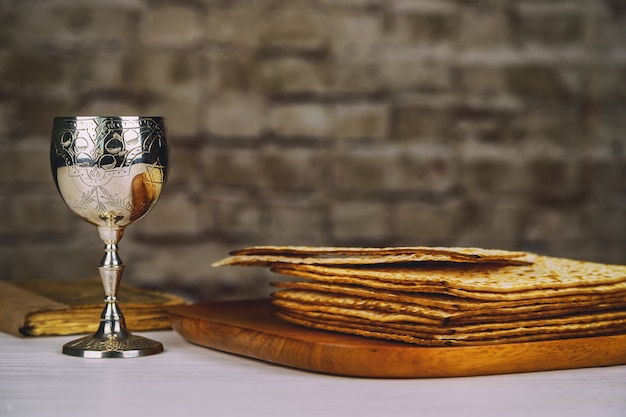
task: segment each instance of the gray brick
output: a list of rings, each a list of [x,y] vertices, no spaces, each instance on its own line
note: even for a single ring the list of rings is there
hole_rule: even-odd
[[[337,105],[335,112],[335,130],[337,138],[342,139],[376,139],[381,140],[387,138],[389,127],[389,108],[385,104],[355,103],[357,104]]]
[[[179,285],[198,285],[202,283],[209,285],[209,281],[225,279],[227,275],[234,280],[233,285],[240,283],[248,277],[255,275],[255,271],[239,271],[239,275],[234,272],[228,274],[227,268],[218,269],[211,266],[213,262],[227,255],[229,249],[214,243],[205,243],[192,241],[173,246],[159,246],[152,248],[144,248],[140,251],[135,251],[132,256],[128,256],[127,267],[129,275],[125,278],[130,282],[153,285],[160,283],[164,284],[171,281]]]
[[[626,35],[626,23],[624,22],[621,2],[594,2],[586,5],[586,11],[585,9],[586,22],[592,29],[591,33],[587,32],[586,40],[591,44],[595,54],[609,60],[618,56],[622,56],[626,49],[626,47],[622,41]],[[590,13],[593,8],[600,9]]]
[[[623,102],[626,98],[626,65],[618,65],[614,66],[595,68],[593,76],[593,90],[590,92],[599,103],[607,104]]]
[[[464,50],[470,51],[474,49],[489,49],[494,50],[508,48],[511,46],[513,40],[511,27],[508,14],[504,5],[479,6],[474,7],[470,6],[463,9],[460,14],[459,18],[458,41],[460,47]]]
[[[364,242],[369,242],[373,245],[377,242],[384,238],[388,230],[388,221],[389,213],[386,204],[378,202],[358,201],[333,202],[331,209],[332,237],[339,242],[353,241]]]
[[[231,45],[241,48],[248,48],[253,49],[258,47],[261,43],[261,36],[267,21],[261,9],[262,6],[256,7],[254,3],[250,3],[243,7],[224,7],[214,6],[209,9],[204,23],[204,27],[208,41],[213,42]],[[259,5],[264,2],[255,2]],[[245,27],[245,31],[240,29]]]
[[[443,13],[421,12],[419,13],[405,13],[395,16],[392,26],[396,36],[404,41],[416,45],[421,45],[440,44],[445,43],[454,44],[458,35],[459,19],[457,13]]]
[[[210,228],[212,218],[209,213],[205,213],[206,209],[204,205],[177,189],[168,189],[166,194],[165,191],[154,208],[143,218],[136,224],[131,225],[134,233],[143,239],[180,237],[189,238],[199,235]]]
[[[4,149],[9,144],[8,136],[9,126],[10,126],[9,122],[12,118],[12,106],[5,102],[0,104],[0,144]]]
[[[80,246],[40,243],[36,251],[32,251],[32,247],[16,247],[9,251],[8,258],[4,260],[7,268],[15,279],[68,279],[92,277],[98,277],[97,266],[102,256],[102,247],[98,245],[80,247]],[[4,257],[8,249],[0,247],[0,257]]]
[[[39,47],[74,48],[82,49],[97,46],[106,49],[114,49],[119,48],[126,44],[126,40],[132,34],[137,22],[134,18],[134,13],[140,6],[136,1],[130,1],[96,5],[66,5],[55,2],[34,5],[34,2],[23,2],[15,13],[16,18],[13,23],[14,37],[23,47]]]
[[[191,50],[183,48],[173,51],[162,49],[141,48],[129,56],[120,57],[124,61],[103,62],[110,57],[104,54],[95,56],[88,62],[92,64],[92,79],[96,82],[114,77],[120,77],[121,79],[114,78],[112,88],[124,86],[132,90],[146,94],[165,94],[184,89],[187,94],[191,87],[196,90],[199,84],[203,83],[205,75],[204,58],[201,54],[195,53]],[[112,66],[113,74],[108,73]]]
[[[146,12],[141,27],[142,40],[148,45],[170,47],[176,47],[193,43],[199,40],[203,33],[201,16],[199,12],[193,8],[171,4],[170,6],[166,4],[157,8],[148,8]]]
[[[295,104],[276,106],[270,109],[269,121],[270,125],[270,130],[274,135],[287,137],[328,138],[332,131],[333,121],[333,110],[331,106],[315,103],[304,103],[302,104]]]
[[[519,39],[523,39],[524,44],[532,44],[550,47],[566,47],[572,44],[580,43],[584,41],[585,29],[585,24],[583,18],[580,14],[575,14],[551,13],[549,14],[529,14],[523,15],[520,19],[516,34]]]
[[[522,239],[536,247],[540,253],[556,255],[561,251],[556,250],[564,244],[575,245],[581,243],[587,239],[584,228],[581,222],[581,216],[580,211],[573,208],[566,210],[558,210],[554,208],[533,206],[527,212],[522,223],[521,234]]]
[[[70,74],[71,68],[65,61],[52,54],[28,54],[15,52],[7,56],[0,64],[0,85],[4,90],[25,91],[39,91],[45,88],[54,91],[61,91],[68,86],[64,82]]]
[[[319,245],[324,244],[326,238],[325,234],[326,218],[325,213],[315,202],[297,198],[289,201],[272,203],[268,208],[268,217],[267,228],[263,234],[263,238],[268,244],[283,245]]]
[[[182,88],[174,89],[166,96],[161,96],[157,99],[156,97],[145,106],[135,106],[125,109],[124,107],[109,109],[109,112],[118,110],[116,114],[135,114],[142,111],[148,114],[153,114],[166,117],[167,129],[169,137],[193,137],[198,135],[201,130],[202,122],[200,116],[199,108],[202,98],[202,91],[191,86]],[[97,113],[104,113],[106,108],[106,104],[101,106],[104,110],[94,111]]]
[[[456,174],[458,167],[454,162],[452,156],[439,147],[421,146],[392,147],[387,146],[376,146],[338,154],[333,160],[332,173],[338,196],[347,193],[363,194],[380,193],[437,193],[446,192],[456,185]]]
[[[626,158],[622,156],[604,154],[591,156],[586,163],[586,167],[590,189],[590,198],[597,200],[610,200],[618,198],[620,191],[626,191],[626,185],[624,181],[626,171]]]
[[[243,293],[252,296],[269,296],[269,289],[270,273],[262,268],[212,268],[211,263],[227,256],[233,246],[218,243],[192,242],[173,246],[158,246],[148,251],[144,250],[137,251],[132,258],[133,264],[128,264],[125,278],[129,283],[152,287],[156,286],[165,287],[182,292],[192,301],[216,300],[226,297],[231,298]]]
[[[434,139],[438,141],[445,141],[449,134],[449,130],[452,121],[450,108],[446,107],[437,107],[418,104],[419,105],[398,105],[393,109],[392,124],[392,138],[402,140],[427,139]]]
[[[398,204],[392,208],[392,223],[391,232],[395,241],[400,245],[414,246],[425,245],[447,245],[456,233],[462,216],[462,206],[458,200],[438,203],[412,202]]]
[[[320,10],[309,6],[311,2],[303,1],[297,1],[283,7],[274,9],[263,15],[268,19],[260,36],[263,44],[266,48],[282,48],[309,51],[319,51],[325,49],[329,37],[327,17],[322,14]]]
[[[526,64],[528,65],[511,66],[506,69],[506,75],[507,85],[513,94],[527,99],[564,101],[579,98],[581,84],[570,86],[567,81],[565,71],[547,65],[539,64]]]
[[[391,68],[387,69],[385,64],[379,59],[375,57],[359,57],[352,59],[343,59],[339,60],[330,67],[332,91],[338,94],[349,95],[379,94],[386,91],[400,83],[405,83],[404,78],[394,78],[386,74],[393,71],[398,65],[390,65]],[[406,75],[407,71],[402,73]]]
[[[261,165],[259,161],[259,154],[258,150],[252,149],[232,148],[234,149],[209,149],[203,152],[204,170],[204,176],[206,183],[215,186],[237,187],[254,189],[258,188],[258,181],[261,171]]]
[[[593,121],[594,123],[593,137],[596,144],[599,145],[599,149],[608,150],[611,154],[623,156],[626,151],[626,144],[623,137],[623,133],[626,128],[626,109],[616,106],[612,106],[594,115]]]
[[[472,109],[457,109],[455,112],[455,119],[456,123],[451,131],[450,136],[464,143],[466,147],[479,146],[486,143],[493,144],[514,144],[522,134],[523,129],[516,130],[514,124],[516,119],[516,115],[505,112],[486,110]]]
[[[535,157],[528,161],[523,175],[527,180],[527,191],[529,198],[538,203],[545,204],[575,204],[586,201],[589,197],[589,172],[586,164],[579,160],[548,155],[543,155]]]
[[[175,136],[170,136],[168,142],[170,146],[169,151],[169,169],[164,193],[170,193],[171,189],[184,189],[196,192],[204,186],[204,179],[203,174],[206,169],[207,164],[212,161],[203,158],[209,153],[205,148],[196,143],[186,143],[180,140]]]
[[[453,237],[449,239],[454,245],[463,246],[493,248],[500,248],[513,250],[518,249],[519,231],[522,227],[524,216],[524,205],[519,198],[498,199],[494,193],[461,205],[456,230]]]
[[[565,149],[570,149],[578,144],[582,142],[582,138],[586,135],[586,127],[589,122],[589,115],[582,113],[577,106],[562,105],[562,106],[547,107],[534,108],[519,114],[511,121],[511,128],[519,138],[529,144],[533,143],[539,146],[549,146],[553,145]]]
[[[515,195],[523,191],[525,184],[521,181],[523,168],[519,162],[519,155],[512,151],[506,152],[499,150],[489,146],[468,145],[462,157],[462,182],[469,196],[474,197],[497,194],[498,195]]]
[[[88,97],[82,104],[78,110],[78,106],[73,106],[70,112],[65,114],[107,115],[111,114],[116,115],[134,115],[141,112],[137,103],[123,98],[117,95],[98,94],[88,96]],[[161,115],[166,114],[162,112],[163,106],[158,103],[153,103],[158,110],[151,109],[146,113]],[[59,113],[53,113],[52,116]]]
[[[339,12],[331,15],[330,20],[332,26],[330,28],[335,35],[330,38],[331,47],[333,55],[340,59],[359,59],[375,57],[383,46],[382,40],[384,17],[383,13],[367,13]]]
[[[260,170],[259,175],[256,180],[261,187],[269,189],[298,190],[296,191],[311,191],[317,188],[320,184],[325,171],[325,167],[319,152],[310,149],[296,148],[265,147],[258,155]]]
[[[71,59],[73,71],[65,77],[75,80],[74,88],[85,94],[89,94],[95,91],[112,91],[119,90],[126,86],[128,78],[126,61],[124,57],[116,53],[97,53],[91,54],[87,54]]]
[[[212,135],[220,136],[249,137],[257,137],[261,135],[265,129],[266,119],[265,101],[259,95],[229,94],[210,100],[206,108],[206,113],[204,119],[206,130]]]
[[[626,205],[616,199],[616,201],[608,201],[596,200],[585,206],[581,211],[581,217],[580,224],[584,231],[584,237],[594,241],[610,243],[618,247],[623,247],[626,243]]]
[[[450,57],[446,54],[421,54],[415,51],[413,46],[389,49],[396,52],[390,55],[388,51],[384,55],[384,61],[378,62],[383,91],[391,91],[395,93],[402,94],[409,91],[445,93],[451,90],[452,72],[450,66]]]
[[[265,213],[267,209],[252,198],[240,194],[228,195],[217,195],[209,201],[211,206],[207,211],[215,211],[215,217],[214,227],[220,233],[234,239],[242,236],[247,237],[251,236],[258,237],[263,236],[263,226],[267,222]]]
[[[61,234],[66,233],[73,229],[78,220],[63,202],[60,195],[43,196],[39,194],[17,194],[7,201],[3,202],[9,206],[10,214],[8,224],[4,227],[8,227],[10,232],[25,235]]]
[[[327,8],[348,9],[359,10],[380,8],[386,5],[387,1],[385,0],[343,0],[342,2],[338,2],[333,0],[320,0],[319,3],[323,6]]]
[[[212,97],[224,94],[240,93],[249,94],[254,93],[263,89],[262,80],[258,73],[257,63],[248,55],[227,50],[215,56],[210,55],[206,57],[207,61],[207,77],[202,87],[205,93]]]
[[[392,11],[396,13],[452,13],[458,9],[457,1],[453,0],[391,0],[389,2]]]
[[[48,96],[42,94],[36,97],[25,95],[15,97],[12,101],[13,110],[11,114],[20,116],[9,118],[7,129],[12,141],[19,138],[35,136],[49,138],[53,117],[60,114],[73,114],[74,106],[72,106],[69,99],[63,96]]]
[[[49,136],[42,137],[44,138],[28,139],[24,140],[16,146],[3,149],[0,153],[0,184],[41,185],[47,187],[50,192],[54,187],[50,165]],[[53,122],[49,119],[48,130],[48,136]]]
[[[269,97],[292,95],[320,95],[329,92],[330,76],[328,66],[326,62],[296,57],[282,57],[280,58],[268,59],[264,60],[259,63],[259,78],[263,86],[263,90]]]
[[[488,65],[481,63],[482,64],[466,65],[460,66],[455,68],[455,72],[458,83],[458,87],[462,92],[471,96],[492,97],[498,97],[507,96],[509,92],[507,86],[506,71],[502,66],[496,65]]]

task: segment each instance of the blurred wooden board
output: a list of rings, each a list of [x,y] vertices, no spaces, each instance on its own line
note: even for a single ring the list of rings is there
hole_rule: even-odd
[[[213,302],[173,307],[170,311],[170,318],[173,329],[191,343],[214,349],[303,370],[346,376],[382,378],[414,378],[470,376],[540,371],[618,365],[626,364],[626,334],[598,337],[581,338],[525,343],[516,343],[466,347],[425,347],[304,328],[285,322],[274,316],[275,308],[268,299]]]

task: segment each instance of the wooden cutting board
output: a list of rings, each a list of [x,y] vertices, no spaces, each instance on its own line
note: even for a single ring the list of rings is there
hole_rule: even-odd
[[[518,343],[465,347],[425,347],[305,328],[285,322],[274,316],[275,308],[268,299],[202,303],[175,307],[170,310],[170,318],[173,328],[188,341],[209,348],[309,371],[346,376],[384,378],[413,378],[469,376],[526,372],[591,367],[626,364],[626,334],[600,337],[581,338],[525,343]]]

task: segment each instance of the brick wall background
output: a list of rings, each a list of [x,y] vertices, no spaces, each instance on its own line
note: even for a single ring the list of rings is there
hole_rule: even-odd
[[[64,206],[51,180],[48,158],[49,136],[53,115],[144,114],[167,116],[171,149],[171,175],[162,199],[150,216],[128,228],[119,248],[127,266],[125,281],[183,292],[199,299],[256,295],[268,292],[266,271],[246,268],[211,269],[210,264],[235,248],[257,244],[347,245],[457,245],[529,250],[545,254],[614,263],[626,263],[626,2],[617,0],[194,0],[0,1],[0,279],[92,276],[103,251],[94,228],[75,218]]]

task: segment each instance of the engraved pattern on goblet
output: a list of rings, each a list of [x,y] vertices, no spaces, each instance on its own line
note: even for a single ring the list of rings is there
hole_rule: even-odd
[[[125,226],[139,219],[151,209],[160,195],[165,178],[167,159],[164,125],[160,118],[101,117],[89,118],[78,117],[76,118],[55,118],[53,145],[53,174],[60,192],[69,208],[82,218],[91,223],[104,226]]]
[[[93,335],[66,344],[62,350],[66,354],[85,357],[136,357],[161,352],[164,347],[158,342],[131,334],[126,328],[125,321],[117,302],[117,294],[124,266],[118,254],[118,242],[122,238],[125,227],[146,215],[157,202],[167,177],[168,157],[164,120],[159,117],[113,116],[109,117],[58,117],[54,119],[51,147],[51,163],[53,176],[59,192],[70,209],[82,219],[95,225],[104,244],[105,253],[99,265],[99,271],[104,286],[105,304],[98,331]]]

